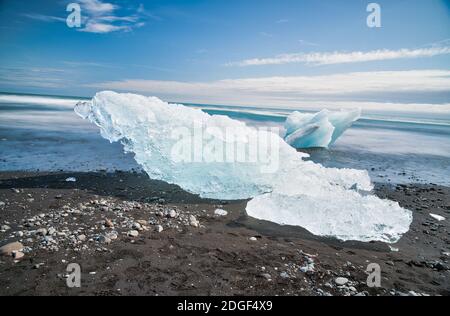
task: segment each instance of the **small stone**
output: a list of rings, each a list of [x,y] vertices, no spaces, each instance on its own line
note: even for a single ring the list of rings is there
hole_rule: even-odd
[[[16,193],[18,194],[22,192],[18,189],[14,188],[13,188],[11,190]]]
[[[22,259],[25,255],[24,253],[20,251],[15,251],[17,252],[13,252],[13,258],[17,260],[18,260]]]
[[[249,240],[252,241],[257,241],[257,238],[255,237],[250,237]]]
[[[280,272],[280,277],[285,279],[289,279],[290,277],[288,273],[286,272],[282,272],[281,274]]]
[[[272,279],[271,275],[267,273],[264,273],[260,275],[263,277],[268,281],[272,281]]]
[[[167,215],[171,218],[176,218],[178,215],[176,211],[172,209],[168,212],[170,213]]]
[[[44,263],[40,263],[33,266],[34,269],[39,269],[42,265],[43,267]]]
[[[191,215],[189,217],[189,224],[194,227],[199,227],[199,223],[195,216]]]
[[[78,180],[74,177],[70,177],[65,180],[67,182],[75,182]]]
[[[128,232],[128,236],[131,237],[138,237],[139,233],[137,230],[132,230]]]
[[[77,238],[78,240],[83,242],[84,241],[86,240],[86,235],[82,234],[78,235]]]
[[[36,230],[36,234],[42,236],[46,236],[47,234],[47,229],[43,228],[39,228],[41,229]]]
[[[6,205],[5,202],[1,201],[0,202],[0,207],[4,207]]]
[[[2,225],[0,229],[0,230],[5,231],[7,231],[11,229],[11,227],[7,225]]]
[[[118,233],[115,231],[113,231],[108,233],[104,236],[110,239],[111,241],[119,239],[118,238]]]
[[[156,226],[156,230],[159,234],[160,233],[163,231],[163,226],[159,225]]]
[[[97,241],[100,243],[109,244],[111,243],[111,239],[106,236],[100,235],[99,237],[98,235]]]
[[[228,214],[229,213],[225,210],[221,209],[216,209],[214,212],[215,215],[218,216],[227,216]]]
[[[348,283],[350,281],[346,278],[343,277],[339,277],[335,279],[335,283],[340,286],[342,286]]]
[[[10,256],[14,253],[12,252],[18,252],[23,250],[24,248],[24,246],[19,242],[13,242],[0,247],[0,255],[6,256]]]
[[[48,234],[48,235],[52,235],[51,236],[55,234],[56,233],[56,229],[52,227],[50,229],[49,227]]]
[[[109,228],[113,228],[114,226],[113,222],[109,219],[105,219],[105,226]]]
[[[138,231],[142,230],[142,226],[138,223],[136,222],[132,224],[132,229],[134,230],[138,230]]]
[[[143,220],[137,220],[136,222],[142,226],[142,227],[146,225],[147,225],[147,221]]]

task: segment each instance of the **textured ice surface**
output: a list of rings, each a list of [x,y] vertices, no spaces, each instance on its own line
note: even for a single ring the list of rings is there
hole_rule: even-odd
[[[241,122],[222,116],[211,116],[199,110],[175,104],[169,104],[154,97],[147,97],[131,94],[119,94],[112,92],[100,92],[89,102],[79,103],[74,110],[82,117],[88,119],[100,127],[101,135],[112,142],[120,141],[127,152],[133,152],[136,160],[151,178],[175,184],[190,192],[205,198],[230,199],[241,199],[254,198],[248,203],[247,211],[250,216],[277,223],[302,226],[317,235],[336,237],[343,240],[350,240],[395,242],[407,231],[412,220],[411,212],[402,208],[396,203],[363,193],[373,188],[367,171],[325,168],[310,161],[302,160],[308,155],[299,153],[279,137],[277,133],[269,131],[259,131]],[[260,155],[258,161],[236,162],[214,161],[215,150],[231,144],[237,148],[261,138],[277,143],[277,148],[268,147],[259,150]],[[180,145],[179,130],[193,131],[199,125],[203,133],[200,146],[194,150],[194,155],[201,150],[208,161],[195,162],[182,160],[174,149]],[[274,162],[274,157],[278,159],[278,169],[268,173],[265,166]],[[222,129],[233,132],[231,138],[223,136]]]
[[[286,132],[285,137],[286,142],[295,148],[312,148],[314,147],[327,148],[333,144],[352,124],[361,117],[361,109],[355,109],[357,110],[334,112],[327,110],[323,110],[320,112],[315,114],[294,112],[287,118],[285,125]]]

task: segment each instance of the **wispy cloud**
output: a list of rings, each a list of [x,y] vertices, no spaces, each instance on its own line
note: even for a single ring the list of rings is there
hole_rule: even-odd
[[[430,57],[450,54],[450,47],[432,47],[428,48],[391,50],[385,49],[365,52],[358,51],[354,52],[324,52],[308,53],[286,54],[278,55],[274,57],[266,58],[259,58],[247,59],[242,61],[229,63],[228,66],[238,66],[242,67],[249,66],[274,65],[278,65],[299,63],[314,66],[337,64],[342,64],[368,62],[376,61],[400,59]]]
[[[81,8],[88,14],[84,18],[84,27],[79,30],[82,32],[104,34],[118,31],[129,32],[136,28],[139,28],[145,25],[144,18],[145,9],[141,3],[132,14],[126,15],[117,15],[117,11],[121,9],[118,5],[97,0],[80,0]]]
[[[145,24],[145,20],[150,18],[156,20],[160,19],[146,10],[142,4],[133,9],[125,9],[120,7],[119,5],[99,0],[79,0],[78,3],[80,4],[82,17],[82,27],[78,29],[78,31],[90,33],[95,33],[102,34],[121,31],[124,32],[129,32],[137,28],[143,27]],[[22,16],[35,20],[45,22],[61,22],[66,23],[66,17],[61,17],[32,13],[27,13]]]
[[[450,93],[450,70],[416,70],[406,71],[363,72],[317,76],[274,77],[235,79],[222,80],[207,82],[184,82],[174,81],[140,80],[135,79],[98,83],[88,85],[99,89],[109,89],[125,91],[132,91],[166,97],[172,100],[192,100],[196,102],[206,102],[234,104],[262,104],[287,106],[291,104],[297,105],[306,100],[312,104],[325,100],[336,100],[345,98],[349,100],[358,95],[378,95],[382,92],[386,95],[400,93],[406,94],[417,93]]]
[[[26,14],[22,14],[22,16],[35,20],[45,22],[65,22],[66,20],[65,18],[54,16],[45,15],[33,13],[24,13]]]
[[[297,41],[302,45],[307,46],[318,46],[318,44],[313,42],[308,41],[300,39],[300,40]]]
[[[113,12],[115,10],[119,8],[118,6],[110,3],[106,3],[99,0],[78,0],[81,5],[82,9],[88,12],[89,14],[94,15],[100,15],[109,14]]]
[[[61,88],[67,86],[69,80],[66,78],[70,78],[69,73],[66,69],[42,67],[31,67],[27,68],[15,67],[0,67],[0,84],[6,86],[21,86],[30,87],[53,88]]]

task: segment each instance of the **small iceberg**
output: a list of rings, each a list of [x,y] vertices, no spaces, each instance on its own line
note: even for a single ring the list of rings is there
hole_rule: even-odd
[[[317,114],[294,112],[287,118],[285,125],[286,133],[284,138],[287,143],[297,149],[306,148],[328,148],[356,121],[361,117],[361,108],[349,111],[335,111],[323,110]]]
[[[205,198],[227,200],[250,199],[245,210],[250,217],[285,225],[301,226],[318,236],[334,237],[341,240],[376,241],[395,243],[408,231],[412,220],[412,212],[401,207],[398,203],[379,198],[364,191],[371,191],[373,187],[367,171],[348,169],[327,168],[306,160],[309,155],[298,152],[281,138],[278,133],[265,129],[260,130],[224,116],[213,115],[178,104],[169,104],[155,97],[148,97],[132,94],[121,94],[105,91],[96,94],[91,101],[79,103],[75,108],[77,114],[98,126],[103,137],[111,142],[122,142],[125,151],[134,154],[134,159],[139,163],[150,178],[176,184],[185,190]],[[333,140],[334,133],[341,134],[348,120],[323,111],[317,118],[325,117],[332,134],[328,144]],[[273,170],[266,166],[277,166]],[[293,122],[296,115],[288,121]],[[255,143],[257,147],[248,147]]]

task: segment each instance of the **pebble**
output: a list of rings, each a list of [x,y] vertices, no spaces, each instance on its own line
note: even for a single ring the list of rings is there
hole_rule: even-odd
[[[7,225],[2,225],[0,229],[0,230],[5,231],[7,231],[11,229],[11,227]]]
[[[168,214],[170,218],[176,218],[178,215],[176,211],[172,209],[168,212],[170,213]]]
[[[252,241],[257,241],[257,238],[255,237],[250,237],[249,240]]]
[[[134,223],[133,223],[131,228],[134,230],[140,231],[141,229],[142,231],[142,227],[141,224],[140,224],[136,222]]]
[[[0,255],[6,256],[10,256],[14,253],[12,252],[18,252],[23,250],[24,248],[24,246],[19,242],[13,242],[0,247]]]
[[[137,230],[132,230],[128,232],[128,236],[131,237],[138,237],[139,233]]]
[[[335,283],[340,286],[342,286],[348,283],[350,281],[346,278],[343,277],[339,277],[335,279]]]
[[[109,228],[113,228],[114,226],[113,222],[109,219],[105,219],[105,226]]]
[[[83,241],[82,242],[86,240],[86,235],[82,234],[81,235],[77,235],[79,236],[77,237],[79,241]]]
[[[106,236],[102,235],[100,235],[99,237],[98,235],[97,241],[100,243],[109,244],[111,243],[111,239]]]
[[[65,180],[67,182],[75,182],[78,180],[74,177],[70,177]]]
[[[271,275],[267,273],[264,273],[260,275],[263,277],[268,281],[272,281],[272,279]]]
[[[228,214],[229,213],[225,210],[221,209],[216,209],[214,212],[215,215],[218,216],[227,216]]]
[[[290,277],[288,273],[286,272],[282,272],[281,274],[280,272],[280,277],[285,279],[289,279]]]
[[[15,251],[17,252],[13,252],[13,258],[17,260],[22,259],[25,255],[24,253],[20,251]]]
[[[194,227],[199,227],[199,223],[195,216],[191,215],[189,217],[189,224]]]
[[[4,207],[6,205],[5,202],[1,201],[0,202],[0,207]]]
[[[159,233],[163,231],[163,226],[159,225],[156,226],[156,231]]]
[[[47,229],[43,228],[39,228],[41,229],[36,230],[36,234],[42,236],[46,236],[47,234]]]

